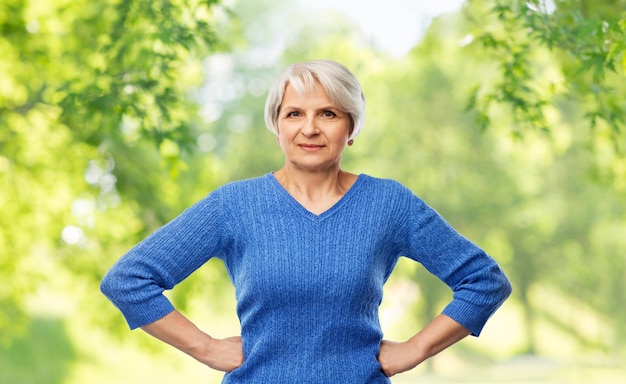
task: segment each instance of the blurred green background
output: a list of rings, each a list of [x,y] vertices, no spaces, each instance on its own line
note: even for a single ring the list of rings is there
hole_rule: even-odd
[[[294,61],[317,58],[336,59],[352,69],[362,83],[368,103],[366,128],[344,155],[345,170],[400,180],[442,213],[459,231],[482,246],[500,262],[514,284],[514,294],[488,324],[480,338],[467,339],[409,373],[394,377],[393,383],[431,382],[614,383],[626,381],[626,159],[625,2],[620,0],[520,1],[477,0],[440,2],[441,9],[428,8],[421,2],[395,0],[383,3],[347,1],[331,8],[331,2],[296,1],[104,0],[2,0],[0,10],[0,383],[217,383],[222,376],[137,331],[129,332],[120,314],[98,291],[99,278],[128,248],[218,186],[231,180],[260,175],[282,166],[282,155],[271,134],[263,126],[262,111],[267,88],[280,69]],[[406,339],[440,311],[450,297],[447,289],[416,265],[401,261],[386,287],[380,318],[387,338]],[[239,333],[232,288],[220,261],[213,260],[168,294],[182,311],[217,338]]]

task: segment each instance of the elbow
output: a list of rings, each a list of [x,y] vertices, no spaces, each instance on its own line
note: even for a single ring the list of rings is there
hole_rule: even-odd
[[[512,293],[513,290],[511,282],[510,282],[507,277],[506,282],[506,289],[505,287],[506,296],[509,297]]]
[[[100,285],[100,290],[102,294],[111,300],[117,296],[119,292],[119,285],[115,283],[116,279],[110,271],[101,279]]]
[[[500,296],[501,296],[501,302],[504,302],[512,293],[513,288],[511,283],[507,276],[503,273],[502,274],[501,280],[498,291]]]

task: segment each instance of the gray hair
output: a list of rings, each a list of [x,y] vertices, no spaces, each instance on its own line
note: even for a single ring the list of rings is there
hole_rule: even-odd
[[[362,130],[365,120],[365,100],[361,86],[357,78],[344,66],[337,62],[329,60],[313,60],[293,64],[284,69],[271,88],[267,97],[265,105],[265,122],[268,129],[276,135],[278,134],[277,122],[279,113],[286,87],[289,83],[298,93],[302,94],[312,89],[317,81],[318,81],[336,106],[344,112],[349,114],[352,125],[349,139],[354,139]]]

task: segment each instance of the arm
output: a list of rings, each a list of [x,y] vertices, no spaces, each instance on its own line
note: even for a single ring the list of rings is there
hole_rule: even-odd
[[[438,316],[423,329],[415,335],[405,342],[399,343],[386,340],[382,341],[378,358],[380,364],[385,375],[389,377],[414,368],[426,359],[435,355],[453,344],[469,335],[470,331],[446,315],[442,314]]]
[[[218,197],[214,192],[204,199],[186,210],[173,220],[157,230],[134,247],[115,263],[102,279],[100,289],[123,314],[130,328],[134,329],[156,321],[174,310],[173,304],[162,294],[166,290],[171,289],[200,267],[212,257],[219,254],[223,249],[224,234],[221,216],[221,205]]]
[[[243,354],[241,337],[231,337],[224,339],[215,339],[199,329],[196,325],[189,320],[178,311],[174,310],[164,317],[149,324],[142,326],[141,329],[156,338],[178,349],[211,368],[221,371],[229,372],[235,369],[241,365],[243,361]]]
[[[102,279],[101,290],[124,315],[131,329],[141,327],[145,332],[164,342],[173,346],[208,366],[217,370],[229,372],[241,365],[243,361],[242,341],[240,337],[232,337],[224,339],[214,339],[199,329],[189,320],[176,310],[163,292],[179,283],[214,256],[223,255],[225,234],[222,216],[223,209],[218,194],[213,192],[143,240],[117,261]]]
[[[453,292],[453,300],[443,309],[443,313],[470,331],[472,335],[478,336],[487,321],[511,293],[511,284],[497,262],[482,249],[460,234],[435,211],[419,199],[415,199],[410,214],[406,256],[420,263],[430,272],[450,287]]]
[[[403,254],[420,263],[429,271],[449,286],[454,294],[453,299],[440,314],[422,330],[405,342],[399,343],[382,340],[378,359],[385,374],[389,376],[412,369],[424,361],[471,334],[477,337],[489,318],[511,293],[511,286],[506,276],[495,261],[481,249],[458,233],[437,213],[420,199],[412,196],[411,208],[406,210],[408,216],[406,220],[407,228],[399,233],[401,237],[400,243],[406,242]]]

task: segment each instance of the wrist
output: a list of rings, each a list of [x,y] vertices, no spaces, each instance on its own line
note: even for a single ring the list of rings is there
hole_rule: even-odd
[[[416,366],[422,363],[422,362],[430,357],[428,350],[425,346],[423,342],[422,343],[417,335],[406,341],[411,355],[414,362]]]
[[[216,340],[207,334],[203,332],[199,332],[197,336],[193,338],[193,341],[188,344],[185,348],[181,350],[188,355],[199,361],[205,361],[209,352],[215,348]]]

